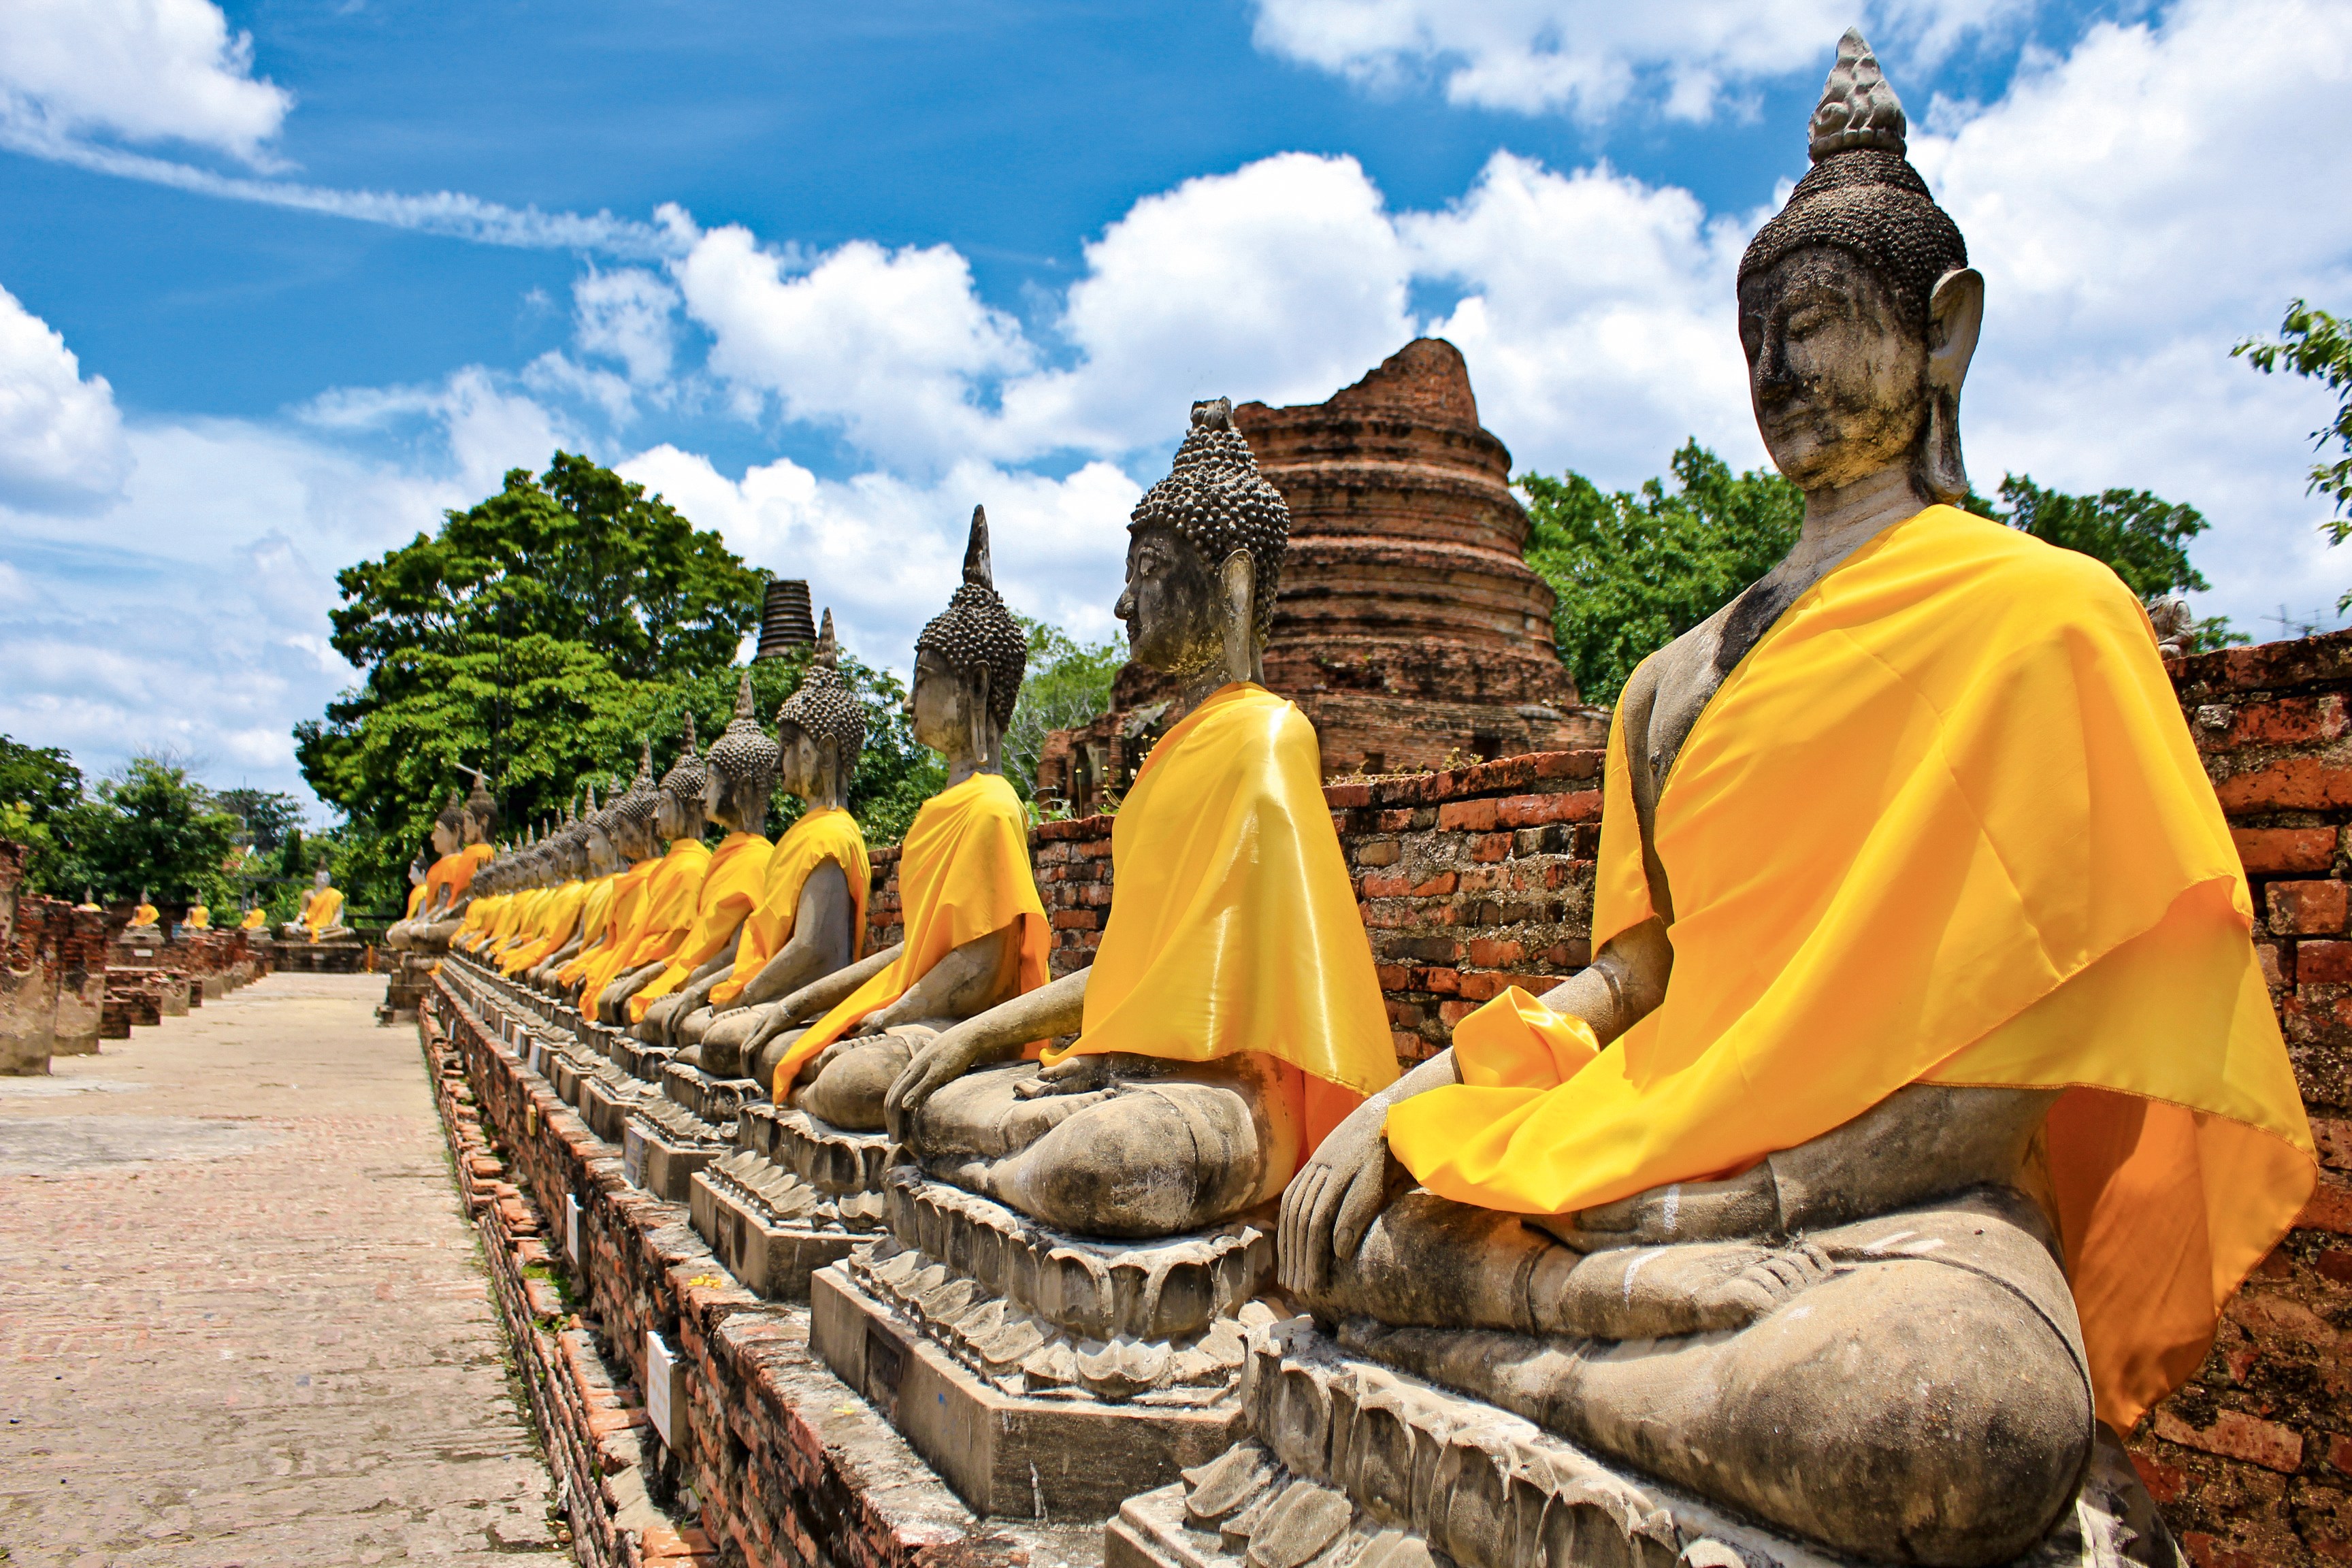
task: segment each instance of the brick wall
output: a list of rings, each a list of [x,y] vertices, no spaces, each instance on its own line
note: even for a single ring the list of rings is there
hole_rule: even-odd
[[[2180,700],[2250,875],[2258,917],[2257,943],[2324,1162],[2321,1188],[2296,1231],[2264,1262],[2230,1309],[2212,1353],[2192,1382],[2151,1417],[2133,1442],[2143,1472],[2200,1568],[2251,1568],[2352,1557],[2352,1376],[2340,1350],[2352,1321],[2352,869],[2345,831],[2352,817],[2352,632],[2193,657],[2174,666]]]
[[[46,1074],[54,1047],[59,971],[59,942],[69,906],[19,891],[28,848],[11,842],[0,842],[0,1075]]]

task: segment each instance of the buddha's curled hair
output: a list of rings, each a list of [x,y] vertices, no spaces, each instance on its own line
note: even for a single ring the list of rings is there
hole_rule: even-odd
[[[726,781],[730,790],[751,785],[764,801],[779,762],[779,749],[758,721],[750,669],[741,671],[733,716],[705,758],[707,767]]]
[[[1261,474],[1246,439],[1233,423],[1231,400],[1220,398],[1192,405],[1190,429],[1174,459],[1171,473],[1149,489],[1131,513],[1130,531],[1149,527],[1167,527],[1202,554],[1213,572],[1236,549],[1248,549],[1255,567],[1255,631],[1262,641],[1269,634],[1288,537],[1290,515],[1283,494]]]
[[[838,668],[838,651],[830,607],[824,609],[822,626],[815,647],[798,689],[780,706],[776,715],[777,725],[793,724],[819,742],[829,739],[835,742],[841,778],[845,782],[854,774],[866,736],[865,709],[843,679]]]
[[[606,811],[610,819],[649,828],[655,817],[657,803],[656,789],[652,770],[651,742],[649,738],[643,742],[643,752],[637,772],[628,789],[610,804]]]
[[[1027,663],[1027,638],[993,587],[985,509],[974,507],[961,582],[946,611],[924,626],[916,642],[917,651],[933,651],[959,674],[970,679],[984,668],[990,675],[990,709],[1000,728],[1009,723]]]
[[[1907,326],[1925,335],[1935,286],[1947,273],[1968,265],[1964,238],[1906,156],[1907,121],[1867,43],[1851,28],[1840,41],[1839,53],[1810,125],[1809,151],[1812,164],[1782,209],[1754,237],[1738,268],[1741,280],[1810,246],[1832,246],[1846,251],[1875,272],[1891,291]]]
[[[705,759],[698,753],[693,717],[690,711],[685,715],[685,729],[682,751],[675,763],[660,781],[660,789],[690,807],[698,807],[702,798],[707,774]]]

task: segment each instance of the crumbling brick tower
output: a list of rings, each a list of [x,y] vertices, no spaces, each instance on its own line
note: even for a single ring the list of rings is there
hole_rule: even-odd
[[[1268,688],[1298,702],[1318,729],[1326,773],[1412,771],[1445,765],[1448,757],[1488,759],[1600,743],[1606,718],[1580,710],[1576,683],[1556,657],[1551,626],[1554,594],[1523,561],[1529,521],[1509,489],[1509,452],[1481,425],[1463,355],[1450,342],[1420,338],[1324,404],[1278,408],[1245,403],[1234,415],[1266,478],[1283,491],[1292,514],[1291,542],[1265,660]]]

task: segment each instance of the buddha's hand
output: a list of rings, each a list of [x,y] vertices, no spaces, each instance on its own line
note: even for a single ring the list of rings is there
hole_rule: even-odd
[[[1671,1184],[1566,1215],[1532,1217],[1528,1221],[1577,1251],[1589,1253],[1624,1247],[1666,1246],[1695,1242],[1771,1239],[1781,1234],[1778,1191],[1769,1162],[1761,1163],[1742,1175],[1720,1182]]]
[[[1414,1184],[1410,1173],[1395,1159],[1385,1135],[1386,1106],[1374,1101],[1360,1107],[1328,1135],[1286,1187],[1282,1199],[1277,1235],[1277,1270],[1281,1285],[1294,1293],[1313,1295],[1329,1288],[1335,1263],[1353,1258],[1367,1230],[1384,1209]]]
[[[1587,1255],[1571,1270],[1557,1301],[1537,1304],[1544,1331],[1612,1341],[1652,1339],[1743,1329],[1829,1277],[1834,1265],[1822,1249],[1807,1244],[1779,1251],[1746,1243],[1698,1243],[1678,1246],[1618,1247]]]
[[[886,1126],[892,1142],[907,1142],[908,1131],[931,1096],[995,1056],[986,1033],[972,1025],[979,1020],[968,1020],[941,1033],[914,1052],[909,1063],[892,1084],[885,1099]]]

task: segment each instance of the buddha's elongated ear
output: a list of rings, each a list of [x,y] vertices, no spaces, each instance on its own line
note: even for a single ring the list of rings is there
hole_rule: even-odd
[[[1223,561],[1218,571],[1223,602],[1223,672],[1229,681],[1250,681],[1256,678],[1257,663],[1255,643],[1255,571],[1254,559],[1246,549],[1235,549]]]
[[[1969,492],[1958,421],[1961,388],[1981,333],[1985,281],[1976,269],[1961,267],[1941,277],[1931,297],[1928,327],[1929,419],[1915,479],[1930,499],[1948,504],[1958,503]]]
[[[978,666],[973,689],[974,706],[968,717],[972,752],[978,764],[984,767],[990,760],[992,748],[989,744],[989,724],[992,710],[991,697],[992,682],[989,666],[984,662]]]

